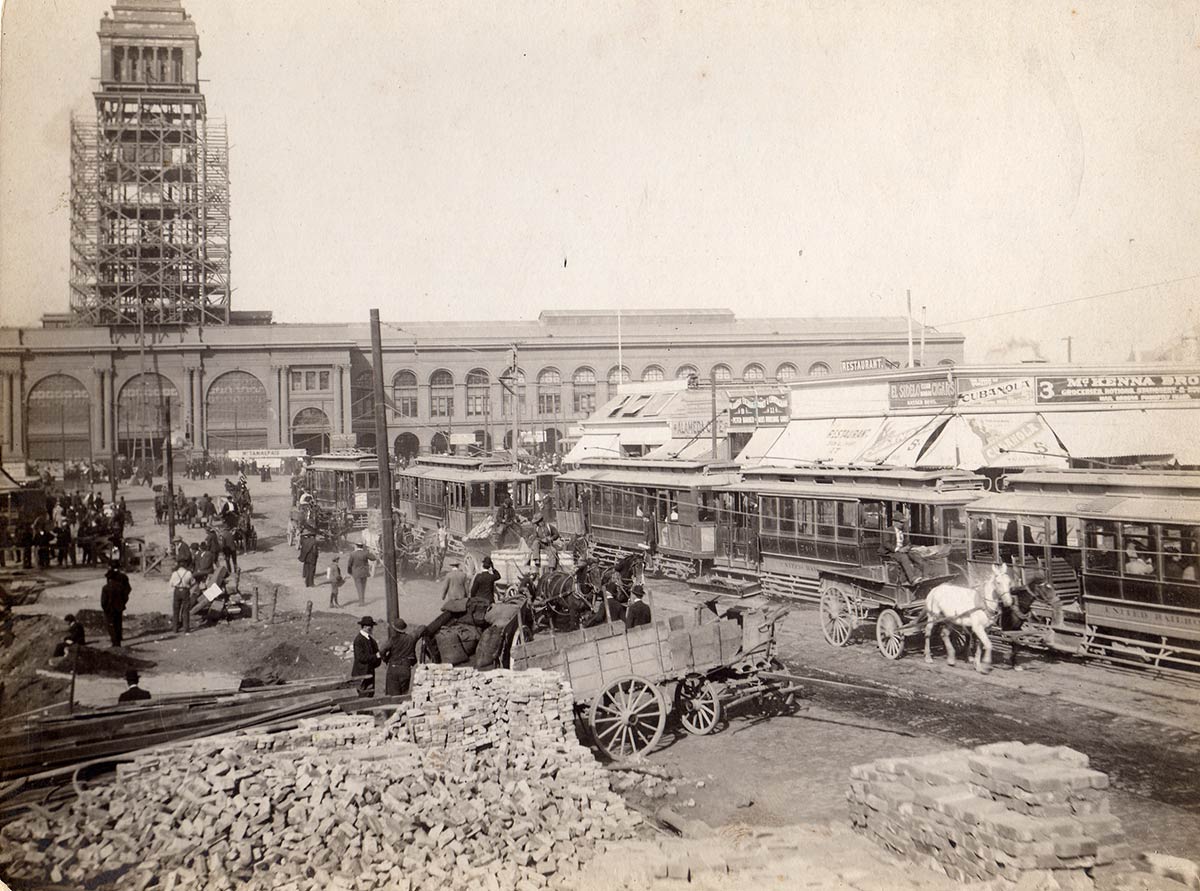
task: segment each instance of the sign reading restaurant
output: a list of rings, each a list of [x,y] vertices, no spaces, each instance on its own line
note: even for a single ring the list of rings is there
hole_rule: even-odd
[[[841,370],[845,372],[855,372],[897,368],[899,364],[885,357],[877,357],[842,360],[841,365]]]
[[[1156,402],[1200,399],[1200,374],[1131,374],[1121,375],[1040,377],[1036,378],[1035,397],[1038,404],[1086,404]]]

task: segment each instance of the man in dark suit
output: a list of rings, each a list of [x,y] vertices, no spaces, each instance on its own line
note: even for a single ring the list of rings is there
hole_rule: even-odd
[[[635,585],[632,590],[632,597],[625,612],[625,621],[627,629],[651,623],[652,620],[650,606],[644,602],[644,589],[639,585]]]
[[[126,671],[125,676],[128,686],[127,690],[120,694],[118,698],[118,703],[124,703],[147,700],[151,699],[151,693],[139,687],[139,673],[134,669],[130,669]]]
[[[346,570],[355,583],[359,605],[365,604],[365,592],[367,579],[370,575],[370,564],[369,555],[363,544],[359,543],[355,549],[348,556]]]
[[[360,678],[359,689],[359,696],[370,697],[374,696],[375,680],[375,671],[381,662],[379,646],[371,634],[375,623],[372,617],[368,615],[359,619],[360,631],[355,637],[353,643],[353,660],[351,674],[352,678]]]
[[[302,563],[305,587],[313,587],[314,585],[316,567],[319,554],[319,549],[316,537],[310,533],[302,533],[299,554],[299,559]]]
[[[123,633],[123,614],[126,608],[131,588],[129,578],[120,568],[120,562],[113,560],[106,574],[101,596],[101,607],[107,622],[112,647],[121,647]]]

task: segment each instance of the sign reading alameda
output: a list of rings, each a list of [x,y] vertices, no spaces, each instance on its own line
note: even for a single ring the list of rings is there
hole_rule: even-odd
[[[1075,403],[1153,402],[1200,399],[1200,374],[1133,374],[1128,375],[1037,377],[1035,395],[1038,404]]]

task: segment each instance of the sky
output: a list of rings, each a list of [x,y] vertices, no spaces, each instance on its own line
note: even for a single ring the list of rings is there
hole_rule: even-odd
[[[906,290],[931,325],[966,334],[968,360],[1028,340],[1050,360],[1065,360],[1068,335],[1076,362],[1119,362],[1200,325],[1200,8],[1195,2],[831,2],[525,2],[381,0],[184,0],[200,31],[200,70],[210,115],[228,121],[231,154],[233,307],[272,311],[277,322],[365,321],[372,306],[390,320],[535,318],[545,308],[729,307],[742,316],[903,315]],[[0,325],[28,325],[68,306],[68,139],[70,112],[91,113],[99,68],[98,21],[110,4],[96,0],[4,0],[0,47]]]

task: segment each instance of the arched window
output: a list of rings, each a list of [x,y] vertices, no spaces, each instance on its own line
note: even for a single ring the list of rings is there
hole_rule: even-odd
[[[609,370],[607,377],[607,381],[610,386],[614,386],[630,382],[632,378],[629,369],[623,366],[620,368],[614,367]]]
[[[783,363],[777,367],[776,379],[781,382],[787,382],[796,379],[799,375],[798,369],[793,363]]]
[[[88,391],[81,382],[72,376],[56,373],[43,378],[30,390],[26,402],[26,434],[29,457],[38,460],[53,461],[87,459],[90,454],[89,439],[91,406]]]
[[[573,409],[576,414],[590,414],[596,410],[596,384],[597,380],[595,371],[589,367],[581,367],[573,373]]]
[[[765,380],[765,370],[761,364],[755,363],[751,363],[744,368],[743,375],[743,379],[747,381],[761,381]]]
[[[271,413],[269,400],[266,389],[256,376],[241,370],[225,373],[214,380],[207,390],[205,411],[207,440],[207,448],[211,451],[267,447]]]
[[[514,416],[514,390],[517,400],[515,406],[518,417],[524,413],[526,398],[526,386],[525,375],[522,369],[518,368],[514,369],[510,365],[500,377],[502,388],[502,409],[504,416],[510,418]]]
[[[156,457],[161,454],[163,442],[167,434],[166,403],[170,402],[170,416],[175,420],[183,417],[178,389],[168,378],[154,372],[146,372],[134,376],[120,388],[117,403],[117,443],[119,452],[133,458],[144,454]]]
[[[539,372],[537,381],[538,389],[538,412],[542,415],[558,416],[562,412],[561,397],[561,374],[556,368],[547,368]]]
[[[712,374],[713,379],[718,382],[727,382],[732,380],[732,372],[729,366],[725,364],[719,364],[713,367]]]
[[[675,378],[679,380],[687,380],[694,375],[698,377],[699,375],[698,369],[694,365],[686,364],[679,367],[676,371]]]
[[[453,376],[448,370],[440,369],[432,373],[430,380],[430,417],[443,417],[448,418],[453,416]]]
[[[830,367],[827,363],[821,362],[815,362],[808,368],[808,376],[821,376],[830,374]]]
[[[400,417],[413,418],[418,416],[417,378],[414,372],[405,370],[397,373],[393,379],[393,398],[396,412]]]
[[[652,382],[663,381],[665,378],[665,372],[659,365],[650,365],[643,371],[642,378],[642,382]]]
[[[466,413],[468,417],[481,417],[487,415],[490,411],[490,375],[485,369],[477,368],[467,373],[466,381],[467,388],[466,393]]]
[[[492,438],[491,434],[481,429],[476,429],[473,433],[475,439],[474,443],[468,446],[468,454],[473,456],[490,454],[492,450]]]
[[[351,413],[352,423],[356,426],[372,426],[374,422],[374,398],[373,387],[374,383],[372,371],[368,370],[355,375],[351,383]]]
[[[332,428],[328,416],[320,408],[307,407],[300,410],[293,419],[291,426],[292,448],[304,449],[310,454],[321,454],[329,451]]]
[[[938,365],[947,366],[951,366],[955,365],[955,360],[948,358],[943,358],[945,359],[939,360]]]
[[[441,432],[437,432],[432,435],[430,449],[432,454],[445,454],[449,452],[449,441],[446,435]]]
[[[410,432],[403,432],[396,437],[394,444],[394,450],[396,457],[405,460],[411,460],[419,454],[420,444],[418,437],[414,434]]]

